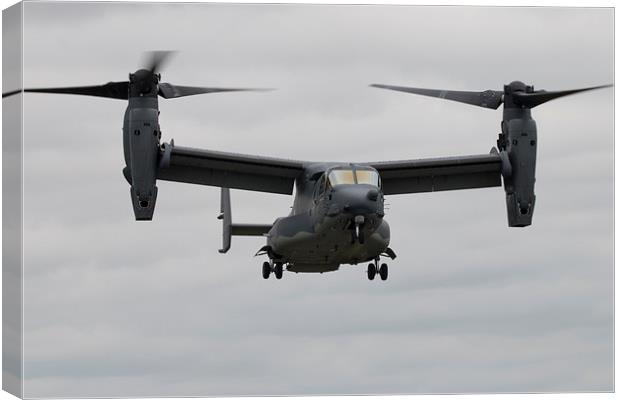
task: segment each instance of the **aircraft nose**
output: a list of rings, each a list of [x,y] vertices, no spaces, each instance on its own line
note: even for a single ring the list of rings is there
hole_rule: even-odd
[[[339,206],[346,212],[358,215],[365,215],[377,213],[379,206],[378,208],[379,191],[375,188],[370,188],[359,185],[352,185],[347,187],[340,187],[334,194],[334,199]]]
[[[377,189],[370,189],[367,193],[367,198],[372,201],[376,201],[378,197],[379,193]]]

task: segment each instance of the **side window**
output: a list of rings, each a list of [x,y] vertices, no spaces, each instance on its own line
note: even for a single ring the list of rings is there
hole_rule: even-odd
[[[323,195],[325,191],[325,186],[326,180],[325,175],[324,173],[318,181],[315,190],[315,201],[318,201]]]

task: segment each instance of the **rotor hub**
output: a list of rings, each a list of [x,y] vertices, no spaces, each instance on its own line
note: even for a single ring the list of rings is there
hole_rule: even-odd
[[[530,93],[534,92],[534,87],[530,85],[526,85],[526,84],[520,81],[514,81],[509,84],[504,86],[504,89],[505,93],[509,93],[522,92]]]
[[[156,93],[156,90],[154,90],[159,82],[160,78],[160,74],[156,74],[149,70],[141,69],[129,75],[129,80],[133,90],[131,91],[140,96]]]

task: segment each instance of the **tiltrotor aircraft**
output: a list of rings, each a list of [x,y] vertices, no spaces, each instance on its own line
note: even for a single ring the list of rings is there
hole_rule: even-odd
[[[425,159],[355,163],[337,162],[319,163],[253,156],[176,146],[173,140],[162,144],[159,123],[158,95],[166,99],[205,93],[252,90],[179,86],[160,82],[161,76],[156,72],[169,53],[155,51],[148,66],[129,75],[129,81],[113,82],[98,86],[28,89],[3,93],[3,97],[25,92],[77,94],[128,100],[123,127],[123,141],[126,166],[122,171],[130,186],[130,195],[136,220],[152,220],[158,191],[156,180],[164,180],[221,187],[221,213],[219,218],[223,220],[223,247],[219,252],[226,253],[230,248],[232,235],[266,236],[266,244],[256,254],[269,257],[262,265],[262,275],[266,280],[272,272],[278,280],[282,278],[284,269],[294,272],[325,272],[337,270],[341,264],[368,263],[367,276],[371,281],[378,274],[383,281],[388,278],[388,265],[380,262],[380,257],[396,258],[396,253],[389,247],[390,229],[385,219],[384,196],[412,193],[500,186],[503,178],[509,227],[523,227],[531,225],[535,202],[534,190],[537,140],[536,124],[531,115],[531,109],[550,100],[568,95],[611,85],[564,91],[535,91],[533,87],[518,81],[505,85],[502,91],[471,92],[424,89],[374,84],[370,86],[451,100],[496,110],[503,103],[503,118],[497,145],[487,154]],[[270,225],[232,223],[229,188],[284,194],[295,194],[290,215],[278,218]]]

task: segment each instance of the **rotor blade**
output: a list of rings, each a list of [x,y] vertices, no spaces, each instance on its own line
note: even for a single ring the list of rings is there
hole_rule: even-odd
[[[16,90],[3,93],[2,98],[7,97],[22,92],[52,93],[59,94],[69,94],[93,96],[128,100],[128,90],[129,86],[127,81],[123,81],[121,82],[110,82],[104,85],[90,86],[67,87],[51,88],[29,88],[21,90]]]
[[[532,108],[551,100],[565,96],[582,92],[603,88],[610,87],[614,85],[602,85],[598,86],[572,90],[558,91],[552,91],[548,92],[543,90],[530,93],[522,92],[514,92],[513,95],[515,102],[528,108]]]
[[[144,62],[145,69],[147,69],[154,73],[160,71],[163,67],[167,61],[169,61],[172,56],[177,52],[174,51],[153,51],[145,53],[145,64]]]
[[[408,87],[377,84],[372,84],[371,87],[380,88],[404,92],[450,100],[486,108],[497,109],[502,102],[503,92],[490,90],[480,92],[454,91],[427,89]]]
[[[194,95],[222,92],[249,91],[266,91],[272,89],[259,89],[237,88],[224,88],[202,87],[185,86],[173,85],[169,83],[161,83],[159,86],[159,95],[164,98],[168,99]]]

